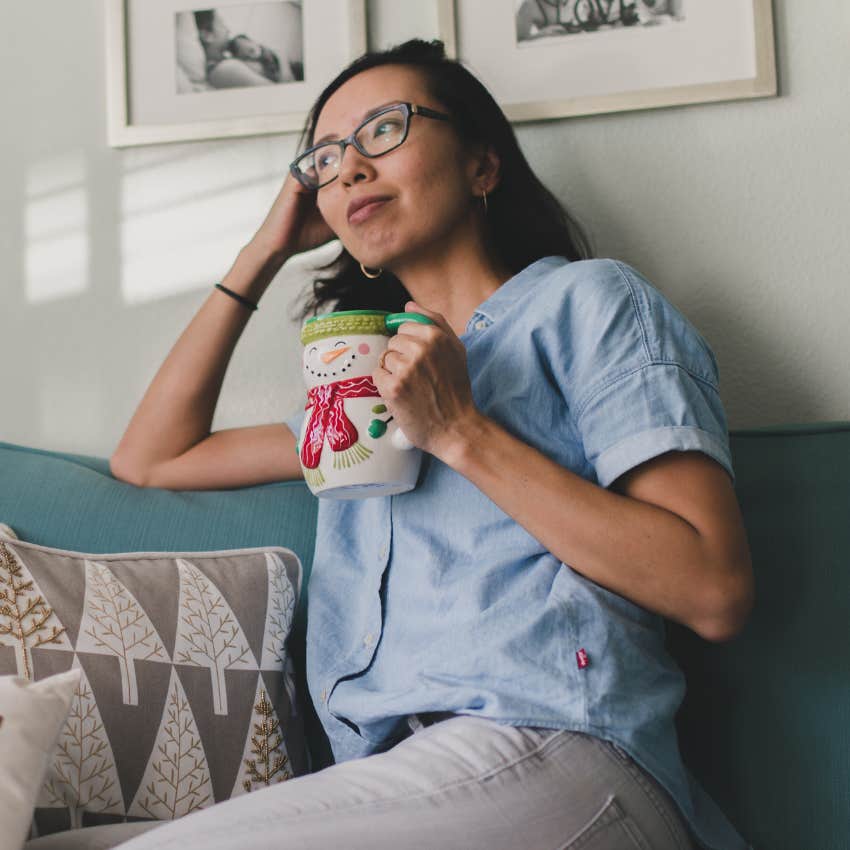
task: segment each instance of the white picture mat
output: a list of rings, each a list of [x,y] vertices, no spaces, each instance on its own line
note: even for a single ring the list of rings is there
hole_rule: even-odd
[[[136,11],[168,3],[171,12],[187,10],[190,0],[185,0],[181,10],[170,0],[145,0],[144,8],[140,0],[105,0],[106,68],[108,115],[108,145],[116,147],[227,138],[263,134],[277,134],[301,130],[306,119],[307,106],[291,112],[282,94],[252,115],[226,114],[219,118],[186,120],[187,111],[181,107],[177,120],[146,123],[137,116],[130,118],[130,100],[134,95],[136,77],[132,79],[130,40],[139,48],[139,39],[129,26],[130,6]],[[326,78],[317,80],[311,102],[339,71],[366,50],[365,0],[309,0],[339,24],[339,38],[332,48],[339,51]],[[168,23],[171,34],[161,49],[165,54],[163,62],[171,62],[172,68],[167,72],[170,77],[175,73],[176,34],[173,30],[174,23]],[[220,5],[244,5],[252,0],[224,0]],[[286,90],[280,86],[261,86],[275,93]],[[312,85],[309,69],[305,68],[305,84]],[[177,96],[169,86],[166,95],[169,99]],[[156,69],[157,78],[167,73],[160,69]]]
[[[739,0],[687,0],[684,10],[685,20],[652,27],[623,27],[610,30],[542,39],[531,43],[517,44],[514,0],[456,0],[458,53],[494,93],[503,107],[521,103],[608,95],[674,87],[707,84],[754,78],[756,73],[754,9],[752,3]]]
[[[129,84],[128,118],[131,125],[169,124],[267,114],[306,113],[321,90],[341,68],[350,53],[351,35],[346,3],[339,0],[305,0],[302,6],[302,22],[304,45],[304,81],[262,86],[178,94],[175,85],[176,49],[175,34],[176,12],[187,11],[187,0],[127,0],[127,16]],[[231,6],[277,5],[277,0],[216,0],[214,7],[218,10]]]

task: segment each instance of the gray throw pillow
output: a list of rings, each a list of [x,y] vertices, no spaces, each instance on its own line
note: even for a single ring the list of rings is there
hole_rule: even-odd
[[[143,819],[170,820],[223,800],[309,772],[307,749],[287,642],[301,588],[302,566],[291,549],[272,547],[209,552],[89,554],[58,550],[18,540],[0,525],[0,674],[16,674],[32,681],[74,668],[81,669],[80,681],[36,805],[33,833],[40,835],[81,826]]]

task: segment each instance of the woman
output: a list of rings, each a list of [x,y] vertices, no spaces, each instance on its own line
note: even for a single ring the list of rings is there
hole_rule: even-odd
[[[435,43],[413,42],[357,60],[331,83],[311,110],[301,153],[262,226],[184,332],[153,381],[112,458],[113,473],[136,484],[174,489],[236,487],[300,476],[295,444],[303,410],[290,423],[208,431],[228,359],[254,306],[286,258],[338,236],[345,249],[305,308],[416,310],[434,319],[434,327],[404,322],[372,379],[408,438],[426,452],[417,488],[402,496],[320,503],[317,544],[308,597],[307,673],[310,692],[338,763],[315,773],[219,805],[138,837],[128,847],[423,848],[737,848],[747,846],[680,763],[673,719],[684,692],[683,677],[665,651],[663,616],[678,621],[710,641],[728,640],[741,630],[752,604],[753,587],[748,548],[734,491],[725,420],[713,353],[687,320],[635,271],[612,260],[591,260],[581,231],[531,172],[501,111],[480,83]]]

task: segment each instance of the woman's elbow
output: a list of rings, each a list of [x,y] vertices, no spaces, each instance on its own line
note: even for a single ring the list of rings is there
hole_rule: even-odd
[[[109,459],[109,468],[112,475],[116,479],[138,487],[144,487],[149,486],[146,473],[142,470],[129,464],[118,455],[114,453]]]
[[[721,587],[715,598],[715,602],[708,616],[697,631],[706,640],[717,643],[731,641],[742,633],[749,619],[755,604],[755,592],[754,579],[751,565],[748,561],[737,569],[730,580]]]

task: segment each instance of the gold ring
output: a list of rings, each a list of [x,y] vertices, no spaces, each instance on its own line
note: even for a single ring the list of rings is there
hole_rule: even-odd
[[[379,360],[379,364],[381,368],[386,370],[385,361],[385,359],[390,349],[386,349],[382,354]]]

